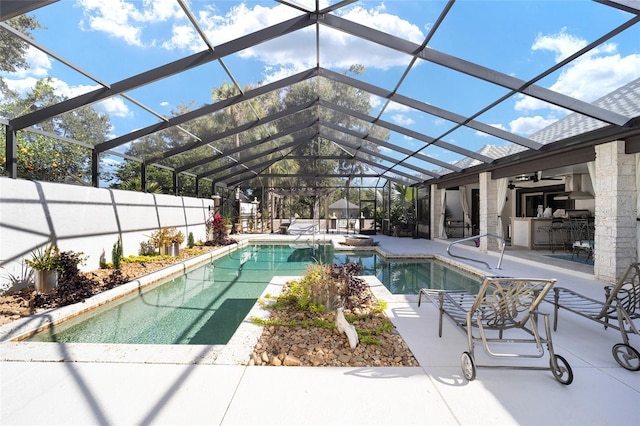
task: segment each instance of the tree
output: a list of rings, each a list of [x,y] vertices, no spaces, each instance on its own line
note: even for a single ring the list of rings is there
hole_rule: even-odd
[[[397,183],[393,185],[393,190],[391,194],[391,198],[392,204],[391,208],[392,222],[397,221],[413,223],[415,219],[414,198],[414,187],[402,185]]]
[[[22,131],[17,133],[17,159],[18,177],[29,179],[58,182],[79,183],[89,185],[91,181],[91,150],[77,144],[27,131]],[[108,116],[97,112],[92,107],[84,107],[52,118],[37,124],[37,128],[62,137],[92,145],[102,142],[111,127]],[[4,87],[2,94],[4,99],[0,106],[0,114],[10,119],[22,115],[38,106],[47,106],[66,100],[63,96],[56,94],[49,78],[38,81],[31,91],[22,97]],[[6,133],[3,125],[0,144],[3,152],[6,148]],[[3,172],[6,163],[3,161]]]
[[[347,146],[341,145],[339,141],[343,141],[365,147],[374,154],[378,152],[377,145],[365,139],[361,139],[327,129],[328,134],[334,133],[338,142],[320,137],[316,137],[292,151],[292,155],[307,157],[311,160],[300,161],[298,167],[300,174],[314,176],[310,178],[299,177],[289,184],[296,187],[319,188],[325,188],[350,186],[351,182],[343,179],[319,176],[325,174],[357,174],[366,172],[368,168],[364,163],[357,159],[318,159],[323,156],[352,156],[355,152]],[[284,98],[285,106],[294,106],[319,98],[360,113],[369,114],[372,108],[370,94],[354,87],[323,78],[318,78],[313,80],[301,82],[289,88]],[[320,119],[356,132],[369,135],[382,140],[388,140],[390,131],[375,126],[349,115],[326,108],[320,108]],[[299,197],[298,202],[306,206],[315,206],[315,197]],[[361,65],[353,65],[346,73],[359,74],[365,71]],[[358,156],[375,161],[376,157],[361,150]],[[284,126],[291,125],[291,121],[300,119],[292,116],[288,122],[283,121]]]
[[[20,69],[26,69],[28,65],[26,58],[26,53],[29,45],[18,38],[13,36],[10,32],[4,30],[0,30],[0,71],[11,73],[15,72]],[[22,15],[6,21],[9,26],[30,37],[33,29],[42,28],[36,18],[25,15]]]

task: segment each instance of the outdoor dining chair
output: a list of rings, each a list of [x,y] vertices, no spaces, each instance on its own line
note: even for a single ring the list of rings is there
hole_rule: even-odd
[[[592,258],[594,251],[594,243],[593,230],[590,221],[586,218],[575,218],[571,220],[572,248],[572,255],[571,259],[573,260],[574,256],[579,258],[582,251],[586,253],[585,262]]]

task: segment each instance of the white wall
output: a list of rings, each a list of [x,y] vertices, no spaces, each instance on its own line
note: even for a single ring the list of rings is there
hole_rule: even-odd
[[[31,258],[31,252],[51,240],[56,242],[61,251],[83,252],[89,259],[81,267],[84,271],[98,269],[100,256],[104,249],[107,263],[111,261],[111,251],[118,238],[122,238],[124,256],[138,253],[141,242],[148,240],[152,232],[162,227],[173,226],[185,234],[185,242],[189,232],[193,232],[195,240],[205,240],[205,222],[212,200],[88,187],[63,184],[11,179],[0,176],[0,277],[0,289],[6,287],[10,274],[20,275],[22,259]]]

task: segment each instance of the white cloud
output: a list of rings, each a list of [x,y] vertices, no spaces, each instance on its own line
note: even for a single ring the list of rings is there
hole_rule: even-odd
[[[393,122],[399,125],[406,126],[410,125],[415,123],[415,121],[409,117],[406,116],[401,114],[394,114],[392,117]]]
[[[165,101],[164,101],[160,103],[160,106],[165,107],[166,107],[170,106],[169,102]]]
[[[124,117],[124,118],[133,116],[133,114],[126,104],[122,98],[118,97],[113,97],[100,102],[95,104],[94,107],[97,111],[105,112],[110,116],[120,117]]]
[[[557,121],[557,118],[546,118],[539,115],[528,117],[519,117],[509,123],[510,130],[513,133],[524,135],[529,135],[534,133],[539,130],[548,126]]]
[[[66,82],[56,78],[52,78],[50,82],[55,94],[68,98],[72,98],[97,89],[102,86],[94,85],[83,85],[71,86]],[[131,116],[131,112],[121,97],[113,97],[97,103],[93,105],[96,110],[100,112],[104,112],[112,116],[123,117],[127,117]],[[9,88],[17,93],[21,96],[24,96],[34,88],[39,78],[28,76],[20,79],[6,78],[4,80]]]
[[[130,117],[132,114],[125,102],[121,97],[112,97],[96,103],[93,106],[96,111],[106,113],[111,116],[122,117]],[[67,83],[57,79],[53,79],[52,83],[56,93],[67,97],[72,98],[97,89],[101,87],[97,85],[89,85],[69,86]]]
[[[19,79],[5,78],[4,80],[7,85],[9,89],[17,93],[21,96],[25,95],[32,90],[36,83],[40,79],[33,77],[27,77]]]
[[[26,52],[25,58],[27,65],[25,69],[18,69],[15,73],[5,74],[2,76],[9,89],[16,92],[22,97],[32,90],[38,80],[48,76],[51,68],[52,64],[48,56],[42,52],[30,46]]]
[[[172,28],[172,35],[171,39],[162,43],[161,46],[167,50],[178,49],[185,49],[197,51],[203,50],[206,46],[204,42],[191,25],[174,25]]]
[[[168,50],[182,49],[194,52],[204,49],[205,45],[199,35],[187,21],[183,11],[174,0],[150,0],[136,1],[114,0],[78,0],[78,5],[83,8],[84,18],[80,23],[81,29],[102,32],[136,46],[158,45]],[[216,46],[300,15],[302,12],[283,4],[268,7],[258,4],[239,3],[222,13],[214,3],[205,6],[200,10],[194,9],[201,4],[196,2],[191,7],[210,43]],[[262,81],[269,82],[316,65],[315,49],[308,48],[315,45],[315,27],[308,27],[287,36],[277,38],[240,52],[239,57],[260,61],[264,66]],[[327,27],[321,27],[321,40],[320,53],[323,66],[334,69],[345,69],[354,64],[361,64],[368,68],[387,69],[394,66],[405,66],[411,61],[409,56]],[[424,34],[421,28],[397,16],[387,13],[383,4],[369,9],[358,5],[343,8],[335,12],[344,18],[419,43],[423,42]],[[164,40],[149,39],[146,35],[152,33],[154,24],[172,21],[171,37]],[[315,8],[315,0],[304,0],[297,3],[311,10]],[[328,0],[322,0],[320,7],[328,5]]]
[[[640,73],[640,54],[636,53],[624,56],[619,53],[617,45],[612,43],[607,43],[588,52],[564,67],[555,82],[551,84],[548,88],[552,90],[588,103],[591,103],[636,78]],[[519,94],[513,108],[524,114],[536,112],[535,115],[519,117],[509,123],[510,130],[514,133],[525,135],[530,135],[541,129],[546,127],[571,112],[565,109],[525,95]],[[552,35],[538,36],[532,46],[532,51],[548,51],[554,53],[556,62],[560,61],[587,45],[586,41],[575,36],[569,34],[563,29],[560,33]]]
[[[640,54],[636,53],[624,56],[619,53],[616,45],[612,43],[607,43],[590,51],[563,68],[556,81],[551,85],[549,89],[575,98],[590,103],[607,94],[637,77],[640,73]],[[535,51],[540,50],[549,51],[555,54],[556,63],[586,45],[586,41],[568,34],[563,30],[558,34],[538,37],[531,48]],[[514,107],[516,111],[554,110],[558,114],[567,114],[566,110],[531,97],[519,95]]]
[[[403,104],[398,103],[393,101],[390,101],[385,110],[387,112],[405,112],[414,111],[413,109]],[[384,98],[378,98],[382,100]]]
[[[37,49],[31,46],[29,46],[24,57],[27,63],[27,69],[18,69],[12,76],[19,79],[27,76],[38,77],[45,77],[48,75],[52,65],[51,61],[48,55]]]
[[[554,52],[556,64],[587,45],[587,41],[580,38],[566,33],[566,28],[563,28],[558,34],[552,35],[538,35],[531,48],[533,51],[542,50]]]
[[[258,5],[250,7],[243,3],[232,8],[223,16],[210,6],[199,12],[198,19],[212,44],[217,45],[275,24],[299,15],[299,11],[284,5],[269,7]],[[388,69],[393,66],[406,66],[410,60],[409,56],[405,55],[327,27],[320,27],[320,46],[321,62],[324,67],[345,69],[354,64],[361,64],[368,68]],[[283,76],[315,66],[316,62],[315,50],[308,47],[315,46],[315,27],[308,27],[286,36],[277,38],[240,52],[240,57],[247,59],[255,59],[265,64],[265,82],[273,81]],[[354,6],[339,12],[343,18],[420,43],[424,40],[424,35],[418,26],[412,24],[396,16],[384,12],[384,7],[366,9],[360,6]]]
[[[137,46],[152,45],[156,43],[152,40],[144,42],[142,38],[142,30],[147,25],[167,21],[171,19],[184,19],[185,17],[177,2],[170,0],[143,0],[139,2],[127,2],[123,0],[78,0],[78,6],[83,9],[85,19],[80,22],[80,29],[103,32],[113,37],[122,39],[128,44]]]

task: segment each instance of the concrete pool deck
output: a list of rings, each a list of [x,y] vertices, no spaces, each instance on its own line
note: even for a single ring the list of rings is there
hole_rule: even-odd
[[[387,295],[388,314],[420,363],[420,367],[404,368],[257,367],[238,365],[173,363],[162,355],[168,348],[156,348],[156,358],[128,356],[116,362],[91,362],[92,351],[104,352],[104,348],[87,346],[81,355],[65,354],[75,362],[30,361],[42,357],[41,351],[67,352],[67,345],[0,343],[0,425],[64,424],[269,425],[367,425],[450,424],[473,425],[523,424],[536,425],[637,425],[640,418],[640,372],[630,372],[618,366],[611,354],[611,346],[621,342],[620,333],[566,312],[561,312],[558,331],[553,334],[554,351],[568,360],[573,370],[574,382],[568,386],[559,384],[549,371],[478,369],[476,379],[470,383],[464,379],[459,364],[460,354],[467,349],[466,334],[445,320],[442,339],[437,336],[437,309],[428,302],[418,308],[416,296]],[[571,288],[598,299],[602,297],[602,284],[594,280],[589,266],[546,258],[543,252],[518,252],[510,249],[505,255],[501,270],[488,270],[480,264],[461,261],[487,274],[558,279],[557,285]],[[410,256],[426,253],[446,256],[446,242],[376,235],[380,248],[389,254]],[[483,254],[474,247],[460,247],[459,251],[496,265],[498,257],[495,253]],[[631,343],[637,350],[640,346],[638,336],[631,335]],[[345,239],[340,235],[323,235],[319,239]],[[279,239],[284,236],[260,236],[260,240]],[[537,363],[548,366],[548,356]],[[552,307],[543,303],[543,310],[550,312]]]

